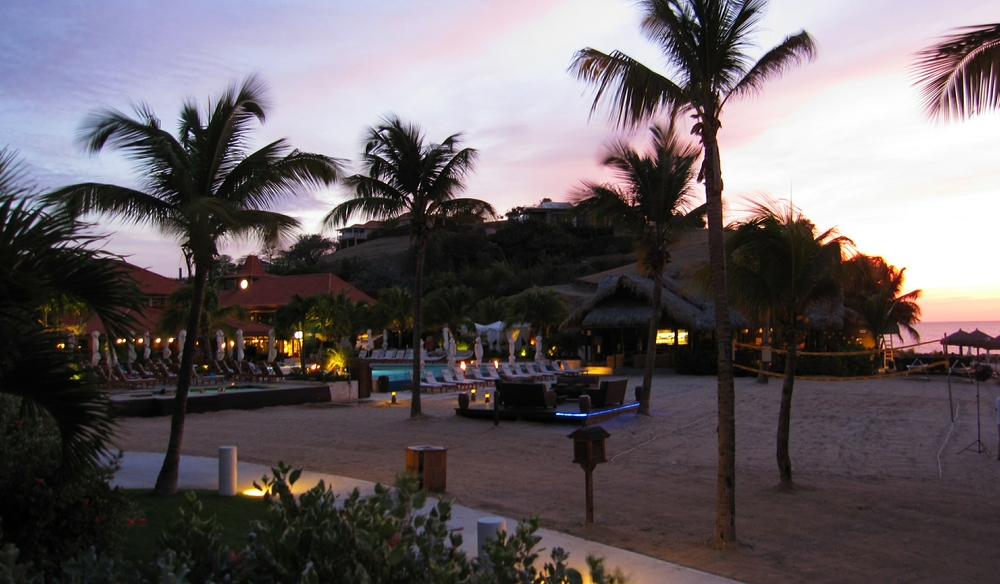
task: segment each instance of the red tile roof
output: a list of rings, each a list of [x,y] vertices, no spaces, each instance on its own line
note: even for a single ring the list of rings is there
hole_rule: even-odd
[[[276,308],[287,304],[295,294],[305,297],[322,294],[338,295],[341,290],[346,290],[348,297],[357,302],[363,300],[370,303],[374,301],[371,297],[333,274],[326,273],[287,276],[265,275],[250,283],[247,289],[240,289],[220,291],[220,302],[222,306],[243,305],[249,309]]]
[[[122,262],[122,271],[128,273],[137,283],[142,293],[151,296],[168,296],[183,285],[175,280],[165,277],[143,268],[130,264],[126,262]]]
[[[265,270],[258,256],[252,255],[248,255],[245,260],[239,271],[235,274],[228,277],[233,278],[255,278],[268,275]]]

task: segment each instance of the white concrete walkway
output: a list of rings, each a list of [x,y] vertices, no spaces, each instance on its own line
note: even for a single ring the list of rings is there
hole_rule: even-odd
[[[554,531],[540,529],[537,534],[542,538],[538,548],[545,548],[535,565],[540,567],[553,547],[561,547],[571,554],[569,565],[587,574],[585,559],[590,554],[605,558],[606,567],[620,567],[632,584],[740,584],[733,580]],[[163,453],[126,452],[121,467],[112,484],[126,488],[152,488],[163,460]],[[180,465],[179,489],[218,489],[218,460],[213,458],[182,456]],[[374,491],[374,483],[343,477],[304,471],[292,491],[299,493],[314,487],[321,479],[341,497],[357,488],[363,496]],[[470,557],[477,555],[477,520],[490,514],[458,505],[453,505],[450,529],[460,529],[464,540],[461,549]],[[270,468],[263,465],[238,462],[238,492],[251,488],[253,482],[271,474]],[[512,531],[517,526],[517,520],[505,518],[508,531]]]

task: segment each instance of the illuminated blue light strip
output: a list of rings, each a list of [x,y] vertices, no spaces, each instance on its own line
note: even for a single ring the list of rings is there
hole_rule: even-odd
[[[607,410],[603,410],[598,412],[584,413],[558,412],[555,413],[556,417],[585,418],[594,415],[598,415],[616,412],[637,407],[638,403],[623,405],[613,409]]]

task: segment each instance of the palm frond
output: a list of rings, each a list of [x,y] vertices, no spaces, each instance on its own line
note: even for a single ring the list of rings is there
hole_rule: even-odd
[[[620,51],[614,51],[609,55],[592,48],[586,48],[576,53],[569,70],[578,78],[596,87],[594,99],[591,109],[591,116],[604,100],[608,102],[610,116],[622,127],[634,127],[653,117],[662,111],[682,106],[685,102],[683,90],[675,83]]]
[[[797,34],[787,37],[782,43],[773,48],[760,58],[746,74],[724,98],[724,102],[734,95],[741,97],[750,94],[756,94],[760,92],[767,81],[779,77],[791,68],[814,59],[816,54],[816,46],[811,36],[807,32],[803,31]]]
[[[918,53],[913,68],[917,76],[916,83],[922,94],[923,107],[929,116],[961,119],[1000,107],[1000,23],[961,28],[957,33]]]

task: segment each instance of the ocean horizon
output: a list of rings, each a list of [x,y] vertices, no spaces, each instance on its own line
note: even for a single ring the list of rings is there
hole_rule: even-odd
[[[913,327],[920,335],[920,342],[937,341],[950,334],[956,332],[960,329],[966,332],[972,332],[977,329],[993,337],[1000,336],[1000,320],[991,320],[989,321],[955,321],[923,322],[917,323]],[[918,342],[905,331],[900,331],[905,345],[909,345]],[[940,345],[923,345],[929,349],[941,351]],[[900,338],[894,337],[894,343],[898,342]],[[953,350],[948,351],[957,352],[957,347]]]

